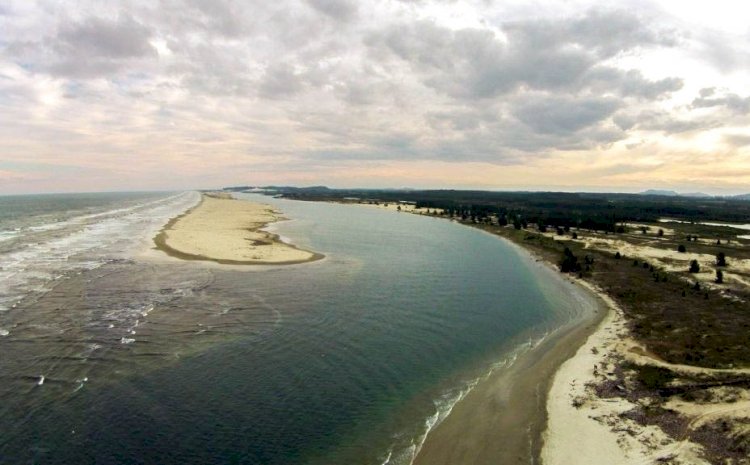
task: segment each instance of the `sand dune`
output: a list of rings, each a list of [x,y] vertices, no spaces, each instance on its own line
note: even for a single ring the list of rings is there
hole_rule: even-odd
[[[610,307],[609,314],[576,354],[562,365],[555,375],[547,400],[548,421],[542,452],[542,463],[546,465],[598,465],[602,464],[625,465],[637,465],[666,462],[696,465],[709,465],[701,457],[701,446],[686,440],[678,441],[668,437],[659,427],[642,425],[619,416],[635,406],[622,398],[598,398],[593,391],[590,384],[600,382],[613,369],[621,342],[628,337],[623,312],[609,296],[584,281],[578,283],[597,292]]]

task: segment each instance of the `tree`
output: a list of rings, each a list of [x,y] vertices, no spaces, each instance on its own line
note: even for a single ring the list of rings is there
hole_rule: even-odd
[[[718,284],[722,284],[723,282],[723,271],[721,270],[716,270],[716,277],[715,282]]]
[[[578,261],[578,259],[567,246],[563,253],[563,258],[560,264],[560,268],[562,273],[569,272],[578,272],[582,270],[581,265]]]
[[[620,259],[621,258],[621,254],[618,250],[618,252],[616,252],[615,257],[616,259]]]
[[[719,252],[716,256],[716,266],[722,267],[726,267],[727,266],[725,253],[723,252]]]
[[[678,247],[678,252],[683,253],[687,252],[686,251],[686,249],[684,245],[680,244]]]
[[[691,260],[689,270],[690,273],[699,273],[700,271],[700,266],[697,260],[696,259],[692,259],[694,260]]]
[[[664,232],[663,229],[659,229],[657,235],[658,233],[658,237],[662,237],[664,236]]]
[[[578,239],[578,236],[577,232],[573,232],[572,234],[572,238],[574,239]]]

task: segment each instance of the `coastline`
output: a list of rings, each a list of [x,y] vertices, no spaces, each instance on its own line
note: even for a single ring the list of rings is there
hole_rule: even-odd
[[[609,310],[606,316],[575,354],[561,365],[556,373],[547,397],[548,424],[543,437],[544,444],[541,456],[542,463],[546,465],[566,465],[573,463],[584,465],[597,465],[603,463],[615,465],[636,465],[646,463],[678,463],[696,465],[710,465],[702,457],[702,447],[686,439],[677,440],[669,436],[657,426],[645,426],[622,416],[636,405],[622,398],[601,398],[594,393],[592,387],[612,378],[612,373],[620,367],[622,357],[621,348],[623,341],[628,338],[625,318],[621,309],[611,297],[588,282],[582,280],[581,285],[588,288],[605,302]]]
[[[574,292],[579,292],[593,308],[583,311],[547,336],[535,347],[519,356],[508,369],[499,370],[480,382],[456,405],[445,419],[428,434],[413,463],[417,465],[431,465],[465,463],[541,463],[545,434],[548,422],[548,396],[555,376],[565,361],[573,357],[590,336],[600,327],[601,322],[611,315],[612,310],[600,294],[574,280],[559,276],[549,276],[551,280],[558,279],[560,284],[575,286]],[[533,252],[505,238],[494,235],[509,244],[525,259],[531,261],[531,267],[537,266],[542,273],[558,273],[553,264],[536,256]]]
[[[613,371],[622,369],[622,359],[634,358],[623,311],[610,295],[587,280],[561,274],[560,279],[567,282],[597,301],[598,311],[590,319],[564,325],[554,341],[548,340],[525,355],[504,375],[497,375],[495,382],[482,382],[456,405],[442,423],[429,433],[414,463],[423,465],[465,463],[488,463],[492,462],[555,465],[598,465],[602,463],[617,465],[639,465],[645,463],[677,463],[685,465],[710,465],[703,457],[703,447],[685,438],[674,439],[657,426],[646,426],[623,416],[638,405],[624,399],[600,398],[595,392],[595,386],[612,378]],[[540,266],[557,275],[559,271],[548,255],[501,235],[476,227],[505,241]],[[479,426],[488,416],[502,409],[505,420],[483,429]],[[518,424],[528,425],[527,429],[519,431]],[[528,392],[534,392],[533,403]]]
[[[226,265],[288,265],[312,262],[325,258],[322,254],[302,249],[281,240],[278,235],[262,230],[269,224],[282,220],[268,205],[235,199],[230,196],[203,193],[199,203],[181,214],[169,220],[153,240],[155,248],[174,258],[186,260],[208,261]]]

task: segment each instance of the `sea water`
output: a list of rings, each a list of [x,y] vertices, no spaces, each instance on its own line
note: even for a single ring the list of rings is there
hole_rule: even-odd
[[[104,194],[67,198],[36,196],[0,200],[0,463],[159,464],[409,464],[427,435],[475,384],[490,372],[508,366],[518,354],[533,347],[545,335],[589,310],[579,296],[508,244],[488,234],[446,220],[385,211],[372,207],[292,201],[240,194],[247,199],[270,203],[288,218],[267,228],[301,247],[325,254],[325,260],[300,265],[231,267],[177,260],[147,251],[155,234],[166,221],[198,202],[197,192],[161,194]]]

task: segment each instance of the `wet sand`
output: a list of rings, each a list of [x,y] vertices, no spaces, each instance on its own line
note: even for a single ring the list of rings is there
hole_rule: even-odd
[[[555,373],[562,363],[573,355],[589,334],[593,332],[606,313],[601,309],[574,325],[568,325],[550,337],[537,347],[519,357],[510,369],[499,371],[480,383],[460,402],[456,405],[450,415],[429,434],[414,463],[418,465],[463,464],[523,464],[538,463],[542,445],[542,435],[546,427],[546,397]]]
[[[225,195],[203,194],[200,203],[183,214],[170,220],[154,239],[157,248],[173,257],[186,260],[203,260],[232,265],[280,265],[304,263],[322,259],[323,255],[298,248],[281,240],[279,236],[262,230],[267,224],[281,220],[269,205],[234,199]]]

